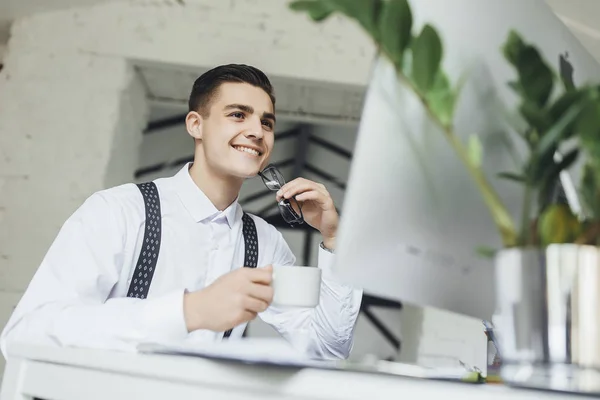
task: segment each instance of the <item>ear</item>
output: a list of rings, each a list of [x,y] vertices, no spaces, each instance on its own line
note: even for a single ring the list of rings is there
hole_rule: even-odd
[[[190,111],[186,116],[185,121],[186,127],[188,134],[196,140],[202,140],[203,130],[204,124],[203,117],[199,113],[194,111]]]

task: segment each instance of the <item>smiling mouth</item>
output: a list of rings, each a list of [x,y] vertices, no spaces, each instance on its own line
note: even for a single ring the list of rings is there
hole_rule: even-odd
[[[247,153],[249,154],[257,157],[262,155],[262,153],[257,151],[257,150],[242,146],[231,146],[235,149],[241,152]]]

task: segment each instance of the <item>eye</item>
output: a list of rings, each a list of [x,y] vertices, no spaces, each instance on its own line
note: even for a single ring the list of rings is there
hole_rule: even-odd
[[[243,119],[244,117],[244,113],[240,112],[234,112],[228,115],[231,117],[233,117],[239,119]]]
[[[266,126],[270,129],[274,128],[273,127],[273,123],[269,120],[262,120],[262,124],[265,126]]]

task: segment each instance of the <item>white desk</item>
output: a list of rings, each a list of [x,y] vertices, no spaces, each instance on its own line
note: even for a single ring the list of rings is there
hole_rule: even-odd
[[[534,391],[512,389],[504,386],[430,381],[383,375],[316,369],[283,368],[241,364],[183,356],[135,354],[81,349],[62,349],[22,345],[13,347],[4,378],[0,400],[28,400],[35,396],[47,399],[123,400],[142,399],[213,399],[217,400],[254,399],[258,400],[279,399],[400,399],[419,399],[424,398],[474,400],[486,399],[537,400],[543,399],[554,400],[573,398],[573,396]]]

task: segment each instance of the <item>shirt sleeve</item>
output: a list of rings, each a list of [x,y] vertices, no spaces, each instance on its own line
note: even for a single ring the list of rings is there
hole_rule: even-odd
[[[100,192],[91,196],[63,225],[0,336],[0,347],[5,357],[12,342],[21,341],[33,344],[99,348],[133,351],[139,342],[163,339],[176,339],[187,335],[183,312],[183,288],[160,297],[142,300],[133,298],[108,298],[121,273],[126,233],[125,221],[114,211],[120,206],[116,198],[110,201]]]
[[[353,347],[354,331],[359,312],[362,299],[362,291],[341,283],[336,277],[332,268],[336,255],[319,247],[318,267],[322,269],[322,281],[320,297],[320,302],[316,308],[281,308],[272,305],[260,315],[261,319],[273,327],[297,349],[310,357],[320,359],[347,359]],[[273,264],[279,266],[287,266],[295,264],[296,259],[281,234],[277,230],[274,239],[277,243]]]

